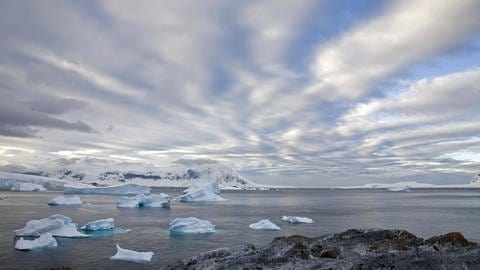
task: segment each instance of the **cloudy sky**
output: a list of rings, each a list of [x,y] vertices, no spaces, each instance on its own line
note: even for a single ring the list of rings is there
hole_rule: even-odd
[[[150,163],[165,167],[178,159],[212,159],[229,164],[253,180],[262,183],[288,183],[303,186],[327,186],[403,180],[421,180],[434,183],[468,182],[480,170],[480,0],[385,1],[165,1],[28,1],[6,0],[0,3],[0,166],[39,166],[56,160],[94,158],[113,162]]]

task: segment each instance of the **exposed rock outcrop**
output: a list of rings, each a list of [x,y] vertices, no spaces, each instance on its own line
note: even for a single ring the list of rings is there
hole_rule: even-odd
[[[352,229],[341,233],[312,238],[299,235],[275,238],[271,243],[261,248],[257,248],[252,245],[242,245],[231,248],[223,248],[210,251],[165,267],[170,270],[175,269],[326,269],[358,270],[369,269],[403,269],[407,270],[424,269],[480,269],[480,249],[477,244],[467,241],[460,232],[454,232],[424,240],[405,230],[360,230]]]

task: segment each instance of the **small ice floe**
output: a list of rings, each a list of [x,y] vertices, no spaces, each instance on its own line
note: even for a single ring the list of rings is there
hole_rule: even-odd
[[[85,184],[81,184],[75,183],[77,184],[64,184],[64,193],[69,194],[112,194],[117,195],[140,194],[150,194],[151,188],[147,186],[143,186],[135,184],[126,184],[116,185],[101,187]]]
[[[282,217],[282,221],[283,221],[294,224],[297,223],[313,223],[313,221],[312,219],[307,217],[291,216],[284,216]]]
[[[250,224],[249,227],[249,228],[259,230],[280,230],[280,228],[269,220],[267,219],[263,219],[255,223]]]
[[[393,192],[410,192],[410,188],[407,186],[401,186],[397,187],[393,187],[387,188],[388,191]]]
[[[15,249],[20,250],[31,250],[43,248],[56,248],[58,244],[56,240],[51,233],[43,233],[37,239],[31,240],[26,240],[22,237],[18,240],[17,241],[15,245]]]
[[[110,230],[115,228],[114,223],[114,219],[112,218],[108,218],[106,219],[101,219],[89,222],[80,228],[83,230],[88,231],[106,230]]]
[[[171,234],[195,234],[212,233],[216,233],[215,226],[210,221],[206,220],[202,220],[195,217],[189,217],[187,218],[177,218],[169,223],[169,230]]]
[[[155,254],[151,251],[147,252],[139,252],[122,248],[117,244],[116,246],[117,250],[116,254],[114,256],[110,257],[110,259],[115,260],[124,260],[138,262],[150,262],[152,257]]]
[[[70,218],[59,214],[55,214],[43,219],[37,220],[31,220],[26,223],[25,227],[14,231],[17,236],[38,236],[44,233],[50,232],[53,236],[74,238],[83,237],[88,237],[88,235],[81,233],[77,231],[77,224],[72,222]]]
[[[25,182],[17,182],[13,184],[11,188],[12,191],[46,191],[46,189],[43,185]]]
[[[155,194],[149,195],[139,194],[135,196],[131,197],[123,197],[118,201],[117,206],[121,208],[149,208],[158,207],[169,208],[170,204],[171,197],[164,193],[159,194]]]
[[[54,198],[47,203],[50,205],[81,205],[82,203],[82,202],[79,196],[75,195],[73,196],[58,196]]]
[[[217,201],[225,201],[225,199],[220,196],[220,190],[219,185],[217,181],[211,182],[199,182],[192,184],[189,188],[184,191],[185,194],[179,196],[175,199],[182,202],[194,202]]]

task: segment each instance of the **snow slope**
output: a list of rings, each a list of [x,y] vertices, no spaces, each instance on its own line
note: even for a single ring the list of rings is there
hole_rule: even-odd
[[[182,165],[178,165],[168,168],[162,168],[150,166],[139,166],[138,164],[134,166],[116,165],[103,166],[95,165],[71,165],[70,167],[56,168],[18,172],[26,175],[25,178],[27,182],[37,182],[42,180],[48,182],[55,178],[63,186],[64,183],[82,183],[89,184],[94,183],[103,186],[129,183],[154,187],[170,187],[187,188],[199,180],[211,182],[212,181],[217,181],[221,189],[245,190],[264,189],[268,187],[253,182],[244,177],[230,167],[217,163],[210,163],[188,166]],[[0,174],[0,189],[2,182],[2,178]]]

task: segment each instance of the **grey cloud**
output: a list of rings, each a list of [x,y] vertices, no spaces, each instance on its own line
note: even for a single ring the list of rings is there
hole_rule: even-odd
[[[177,164],[179,164],[187,166],[203,165],[208,164],[218,164],[218,161],[207,159],[180,159],[178,160],[172,161],[172,163]]]
[[[0,101],[0,129],[2,130],[2,134],[6,136],[29,137],[34,136],[36,132],[31,128],[34,127],[51,128],[64,130],[77,131],[89,133],[95,133],[96,131],[91,127],[82,121],[70,122],[56,118],[44,113],[30,110],[26,103],[25,104],[13,101]]]
[[[48,114],[61,114],[83,108],[86,106],[86,102],[74,99],[61,99],[49,97],[48,98],[44,97],[44,98],[35,99],[28,102],[29,109],[36,111],[41,112]]]

